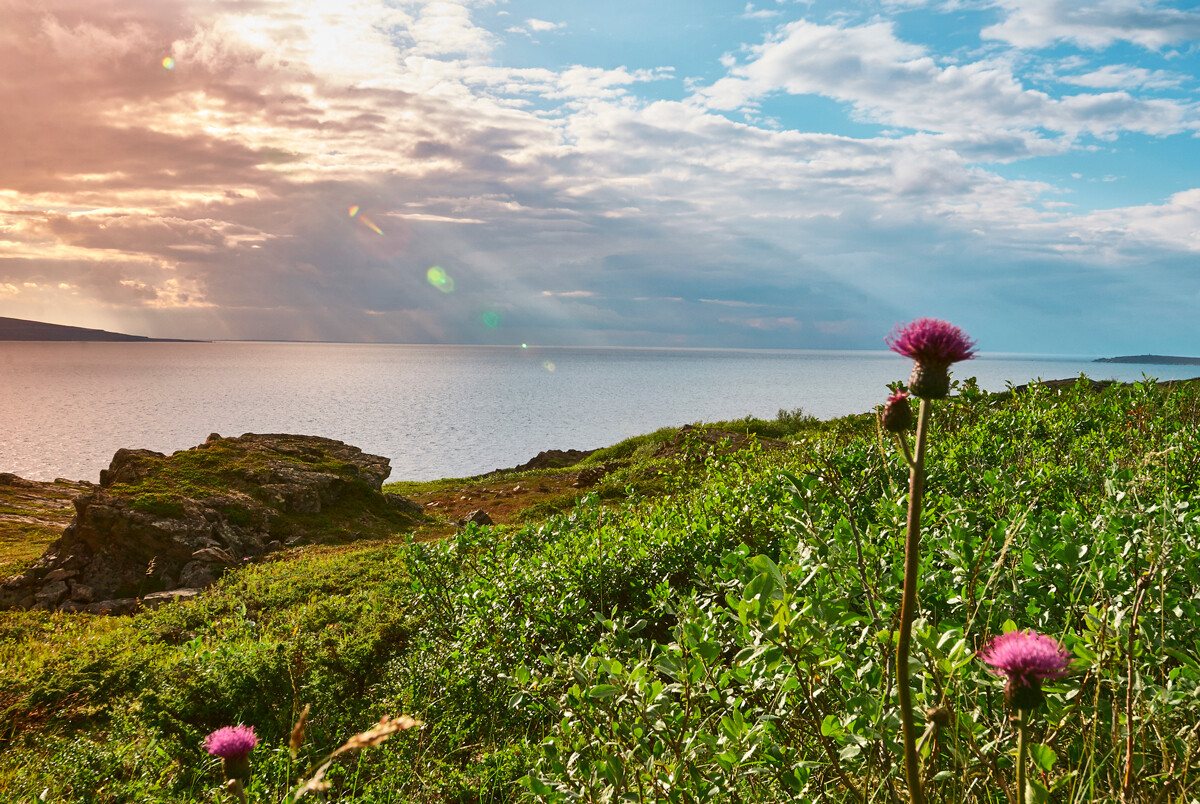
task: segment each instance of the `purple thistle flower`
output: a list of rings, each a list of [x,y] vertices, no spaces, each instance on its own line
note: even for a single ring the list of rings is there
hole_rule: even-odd
[[[949,388],[949,366],[953,363],[974,358],[976,345],[956,326],[941,320],[929,318],[920,318],[902,327],[898,326],[885,340],[891,350],[915,361],[909,384],[910,391],[916,396],[929,399],[946,398]]]
[[[226,759],[243,758],[257,745],[258,741],[254,728],[240,724],[236,726],[224,727],[213,732],[206,737],[205,746],[208,753]]]
[[[1010,707],[1016,709],[1032,709],[1042,701],[1041,681],[1057,679],[1067,675],[1071,657],[1054,638],[1031,631],[1011,631],[993,638],[978,654],[994,674],[1006,676],[1005,698]]]
[[[960,328],[945,321],[931,318],[920,318],[902,327],[898,326],[885,340],[891,350],[916,361],[948,366],[953,363],[970,359],[975,356],[974,348],[976,344],[965,335]]]
[[[221,758],[224,775],[229,780],[249,778],[250,774],[249,754],[259,741],[253,728],[240,724],[240,725],[221,728],[209,734],[205,740],[205,746],[208,753]]]

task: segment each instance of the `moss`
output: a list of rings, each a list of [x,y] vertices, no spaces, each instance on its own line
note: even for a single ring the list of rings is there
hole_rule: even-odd
[[[179,495],[171,493],[150,492],[132,496],[130,507],[136,510],[157,516],[173,518],[182,518],[185,514],[184,506]]]

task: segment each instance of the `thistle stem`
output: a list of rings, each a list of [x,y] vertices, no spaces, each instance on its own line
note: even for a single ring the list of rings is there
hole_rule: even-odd
[[[1026,758],[1028,750],[1028,742],[1027,738],[1030,709],[1018,709],[1014,720],[1018,733],[1018,738],[1016,760],[1016,804],[1026,804]]]
[[[225,787],[234,799],[241,804],[246,804],[248,800],[246,792],[241,780],[236,778],[232,778],[227,780]]]
[[[924,461],[931,405],[927,399],[920,399],[914,458],[911,462],[909,500],[905,549],[905,569],[898,639],[896,672],[904,748],[906,780],[912,804],[924,804],[919,757],[916,745],[916,732],[913,715],[909,666],[912,624],[915,616],[919,574],[920,529],[924,484]]]

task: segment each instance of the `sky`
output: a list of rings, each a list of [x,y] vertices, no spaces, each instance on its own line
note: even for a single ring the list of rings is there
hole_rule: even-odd
[[[895,325],[926,315],[953,321],[989,351],[1046,354],[1200,354],[1200,6],[1166,0],[758,0],[749,3],[696,0],[0,0],[0,315],[170,338],[563,345],[879,349]]]

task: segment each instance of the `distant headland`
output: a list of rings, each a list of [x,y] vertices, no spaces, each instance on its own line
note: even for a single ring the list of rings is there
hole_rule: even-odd
[[[1200,358],[1194,357],[1172,356],[1148,354],[1132,356],[1121,356],[1109,358],[1099,358],[1092,362],[1100,363],[1143,364],[1166,365],[1200,365]]]
[[[104,330],[92,329],[4,317],[0,317],[0,341],[58,341],[117,342],[193,342],[176,339],[163,339],[109,332]]]

